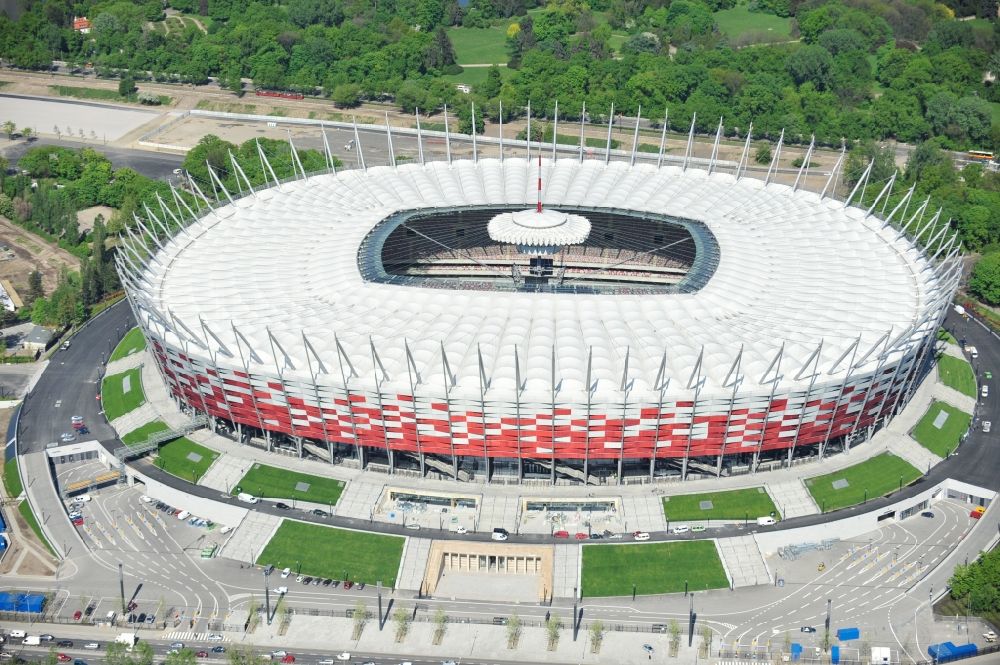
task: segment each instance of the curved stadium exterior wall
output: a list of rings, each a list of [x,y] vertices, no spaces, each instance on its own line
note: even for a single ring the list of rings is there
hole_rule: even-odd
[[[137,252],[119,263],[130,301],[172,394],[192,408],[271,439],[279,433],[325,457],[357,455],[360,461],[459,477],[537,474],[574,482],[586,479],[714,472],[728,464],[792,458],[863,437],[900,408],[932,362],[934,334],[958,283],[954,262],[925,254],[907,231],[842,202],[782,185],[697,170],[572,160],[544,161],[546,206],[635,209],[704,223],[718,241],[718,267],[698,292],[644,295],[490,291],[487,284],[447,290],[368,282],[358,265],[360,244],[381,221],[402,211],[469,205],[532,205],[538,167],[532,161],[509,159],[371,168],[283,183],[208,212],[168,240],[144,263]]]

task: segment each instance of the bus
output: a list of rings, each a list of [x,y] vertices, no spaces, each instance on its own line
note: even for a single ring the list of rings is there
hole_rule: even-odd
[[[968,158],[972,160],[989,162],[994,160],[994,153],[989,151],[972,150],[967,153]]]

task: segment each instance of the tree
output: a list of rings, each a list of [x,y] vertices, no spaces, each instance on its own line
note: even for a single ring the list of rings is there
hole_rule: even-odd
[[[412,615],[410,611],[400,605],[393,614],[393,620],[395,624],[395,638],[397,643],[401,643],[405,638],[408,632]]]
[[[257,653],[252,647],[236,647],[231,649],[227,652],[227,656],[229,665],[264,665],[269,662],[262,655]]]
[[[359,599],[356,604],[353,613],[354,635],[354,639],[359,639],[370,617],[370,613],[364,600]]]
[[[993,305],[1000,304],[1000,252],[993,252],[985,255],[976,263],[969,281],[969,288],[971,292],[984,301]],[[956,568],[956,577],[959,577],[959,572]],[[964,595],[963,592],[957,595]]]
[[[122,97],[126,97],[132,94],[136,91],[136,86],[134,80],[129,76],[125,76],[119,81],[118,90],[118,94]]]
[[[331,93],[331,98],[337,107],[344,108],[350,108],[358,106],[361,100],[361,88],[357,84],[349,83],[336,86]]]
[[[800,85],[809,81],[819,90],[824,90],[830,83],[830,72],[833,66],[833,58],[828,51],[820,46],[812,45],[807,45],[798,49],[788,58],[787,65],[788,71],[796,83]]]
[[[176,651],[176,653],[168,653],[164,661],[164,665],[195,665],[196,661],[195,652],[189,648],[184,648]]]
[[[25,127],[20,130],[21,135],[26,141],[30,141],[33,134],[33,129],[29,127]]]
[[[29,304],[38,298],[43,297],[42,274],[36,269],[29,274],[27,300]]]
[[[8,120],[3,123],[2,128],[4,132],[8,135],[8,140],[12,140],[13,136],[16,131],[16,126],[14,122],[10,120]]]
[[[550,614],[545,623],[548,642],[548,648],[550,651],[555,650],[558,644],[559,636],[560,632],[563,627],[562,619],[557,614]]]
[[[447,627],[448,617],[442,608],[438,608],[435,613],[434,618],[435,630],[434,628],[433,643],[438,646],[442,641]]]
[[[589,625],[590,644],[591,652],[596,654],[600,652],[602,641],[603,643],[604,631],[604,624],[599,620],[595,620]]]
[[[756,150],[754,159],[757,164],[770,164],[772,157],[770,145],[766,143],[761,143]]]
[[[518,614],[515,612],[510,616],[506,626],[507,644],[508,649],[513,649],[517,647],[521,634],[522,626],[522,622]]]
[[[483,83],[478,86],[476,92],[487,99],[491,99],[499,95],[503,82],[500,70],[498,66],[495,64],[489,68],[486,78]]]

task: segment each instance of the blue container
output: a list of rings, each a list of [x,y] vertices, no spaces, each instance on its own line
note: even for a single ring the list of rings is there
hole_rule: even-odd
[[[835,645],[831,647],[831,661],[833,665],[837,665],[840,661],[840,647]]]
[[[792,661],[797,661],[800,659],[803,649],[802,645],[798,643],[791,643],[791,657]]]
[[[839,641],[846,641],[859,639],[860,635],[860,632],[858,628],[853,627],[851,628],[844,628],[838,629],[836,634]]]

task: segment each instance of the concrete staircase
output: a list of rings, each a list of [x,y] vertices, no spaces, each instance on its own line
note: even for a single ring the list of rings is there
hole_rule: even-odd
[[[818,514],[820,510],[800,479],[766,484],[766,489],[777,507],[782,517],[786,519],[808,515]]]

